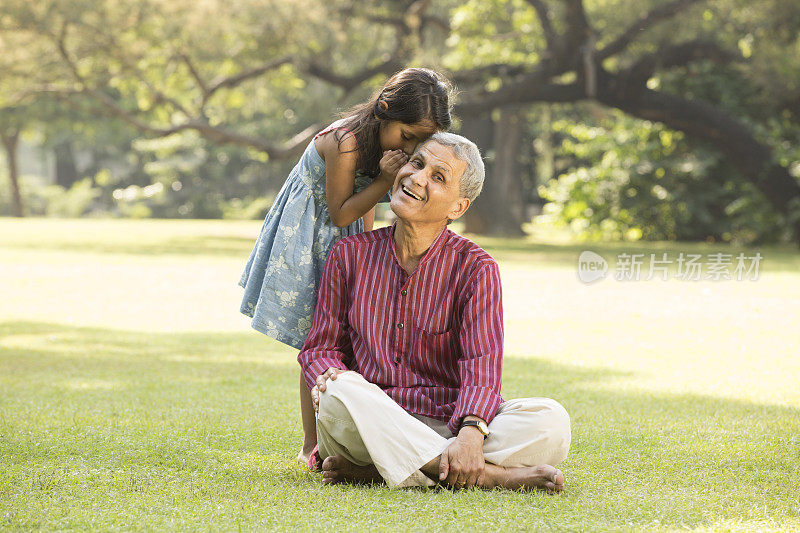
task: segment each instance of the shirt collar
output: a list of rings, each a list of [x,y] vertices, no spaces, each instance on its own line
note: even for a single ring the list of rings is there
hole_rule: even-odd
[[[446,225],[422,257],[420,259],[419,268],[431,258],[438,254],[438,253],[444,245],[450,233]],[[394,245],[394,233],[396,226],[396,222],[392,224],[389,236],[389,244],[391,248],[393,256],[397,264],[401,265]]]

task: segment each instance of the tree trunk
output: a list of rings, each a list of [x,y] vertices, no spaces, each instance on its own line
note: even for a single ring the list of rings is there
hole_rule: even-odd
[[[56,184],[68,189],[78,180],[78,173],[75,161],[72,145],[70,141],[65,141],[55,145],[54,149],[56,165],[55,171],[56,177]]]
[[[491,153],[493,138],[494,125],[489,114],[477,115],[464,114],[462,118],[461,134],[476,144],[485,160]],[[486,175],[483,192],[470,207],[464,216],[465,231],[469,233],[483,234],[487,225],[484,213],[479,208],[486,199],[487,184],[491,182],[490,173],[490,161],[485,161]]]
[[[19,181],[17,155],[17,149],[19,137],[19,130],[2,135],[2,142],[5,148],[11,188],[12,198],[12,215],[16,217],[24,217],[23,205],[20,192]]]
[[[480,196],[467,212],[465,220],[467,232],[491,235],[516,236],[524,234],[521,228],[524,218],[525,204],[520,176],[519,153],[522,139],[523,123],[518,114],[518,107],[501,107],[497,122],[492,122],[488,117],[474,121],[464,120],[463,135],[474,142],[478,138],[485,143],[491,142],[492,152],[482,151],[484,155],[490,155],[487,165],[487,174],[483,190]]]
[[[539,185],[546,185],[549,181],[555,177],[555,149],[552,132],[552,111],[550,106],[542,106],[539,120],[540,124],[539,129],[541,132],[536,140],[536,167],[537,173],[535,187],[537,191]],[[538,191],[535,197],[539,198]]]
[[[525,219],[525,201],[520,173],[519,154],[522,144],[522,135],[524,123],[519,114],[520,110],[519,106],[508,106],[500,109],[499,117],[495,127],[495,157],[492,167],[492,182],[484,190],[490,200],[487,204],[492,204],[491,222],[488,233],[492,235],[517,236],[525,235],[521,227]]]

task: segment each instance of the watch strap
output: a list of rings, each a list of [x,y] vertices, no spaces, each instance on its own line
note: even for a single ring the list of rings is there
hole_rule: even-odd
[[[488,438],[488,432],[484,429],[479,421],[475,420],[462,421],[460,428],[471,426],[477,428],[483,435],[484,439]],[[485,422],[483,425],[485,426]]]

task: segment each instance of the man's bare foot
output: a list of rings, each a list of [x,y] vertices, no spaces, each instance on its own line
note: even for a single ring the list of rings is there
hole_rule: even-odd
[[[485,488],[493,488],[498,487],[515,490],[529,490],[536,489],[551,492],[561,492],[564,488],[565,479],[561,471],[549,465],[541,465],[532,467],[507,468],[487,463],[485,467]]]
[[[369,465],[363,466],[353,464],[342,456],[329,456],[323,462],[322,467],[324,484],[332,484],[345,482],[354,483],[378,483],[384,481],[373,464]]]

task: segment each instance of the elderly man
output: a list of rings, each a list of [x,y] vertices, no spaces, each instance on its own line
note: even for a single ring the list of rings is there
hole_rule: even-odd
[[[455,487],[563,490],[564,476],[553,466],[565,458],[570,444],[570,423],[566,411],[555,400],[536,398],[505,401],[500,397],[503,338],[501,288],[497,263],[479,246],[447,229],[447,224],[463,215],[483,187],[484,169],[478,148],[464,137],[439,132],[422,144],[398,173],[392,190],[391,207],[398,217],[394,226],[346,238],[335,245],[325,265],[313,325],[298,359],[317,410],[317,432],[324,483],[384,480],[391,487],[424,486],[440,482]]]

